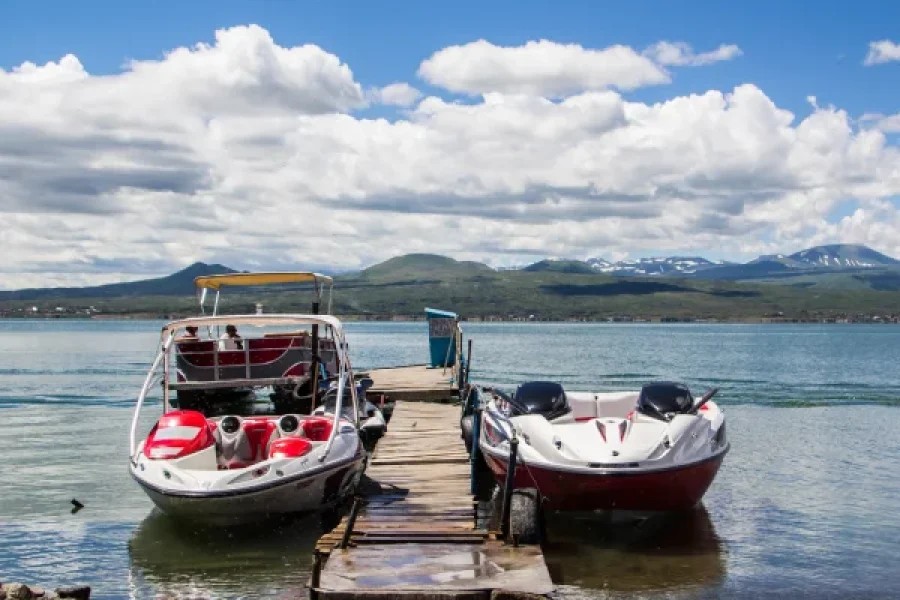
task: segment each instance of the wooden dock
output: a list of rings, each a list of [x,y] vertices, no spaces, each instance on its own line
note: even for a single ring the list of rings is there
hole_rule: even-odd
[[[380,440],[366,471],[366,497],[353,525],[347,548],[339,548],[352,515],[344,518],[337,528],[318,541],[310,595],[315,598],[336,600],[393,598],[450,600],[542,596],[551,593],[553,586],[539,546],[509,546],[498,540],[496,532],[487,531],[470,490],[470,464],[459,430],[459,408],[453,405],[400,401],[396,405],[385,437]]]
[[[393,400],[405,400],[439,402],[447,402],[456,398],[458,390],[454,379],[455,373],[453,368],[434,368],[422,365],[377,369],[366,371],[373,382],[373,386],[367,391],[367,395],[373,398],[383,394]]]

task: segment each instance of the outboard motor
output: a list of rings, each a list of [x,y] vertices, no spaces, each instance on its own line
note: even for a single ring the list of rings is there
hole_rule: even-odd
[[[676,414],[684,414],[690,412],[694,404],[694,399],[689,389],[685,384],[674,382],[661,381],[647,384],[642,387],[637,404],[637,410],[641,413],[651,417],[668,421]]]
[[[563,387],[559,383],[546,381],[534,381],[521,384],[509,402],[512,416],[519,414],[539,414],[550,420],[566,414],[571,411]]]

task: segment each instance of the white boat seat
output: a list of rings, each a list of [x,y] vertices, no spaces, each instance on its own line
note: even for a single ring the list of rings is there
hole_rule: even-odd
[[[636,406],[638,395],[633,392],[606,392],[602,393],[580,392],[567,392],[567,396],[575,421],[581,421],[596,418],[612,417],[617,418],[625,418]]]
[[[219,433],[221,441],[220,454],[218,458],[220,466],[231,469],[245,467],[252,463],[255,455],[252,445],[245,431],[241,428],[232,434],[228,434],[222,431],[219,427],[216,432]]]

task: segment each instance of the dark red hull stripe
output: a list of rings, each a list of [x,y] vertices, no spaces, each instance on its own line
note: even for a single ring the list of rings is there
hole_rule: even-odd
[[[514,484],[516,488],[537,488],[544,498],[546,509],[567,511],[616,510],[651,511],[674,511],[690,509],[698,504],[716,476],[725,454],[724,452],[708,460],[683,467],[649,473],[591,474],[565,472],[531,466],[517,465]],[[502,486],[505,479],[508,463],[504,460],[483,453],[485,460]]]

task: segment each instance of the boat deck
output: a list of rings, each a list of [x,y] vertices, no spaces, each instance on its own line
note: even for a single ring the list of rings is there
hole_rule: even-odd
[[[448,402],[457,397],[457,386],[454,379],[454,369],[433,368],[423,365],[409,366],[378,369],[366,371],[373,381],[373,386],[366,392],[371,398],[382,394],[393,400],[408,400],[438,402]]]
[[[496,533],[486,529],[470,490],[470,463],[458,427],[459,408],[453,405],[398,401],[385,437],[380,440],[366,471],[366,495],[352,525],[347,548],[339,547],[354,513],[344,518],[337,528],[319,539],[311,587],[313,597],[335,600],[396,598],[487,599],[510,594],[543,596],[554,590],[539,546],[511,546],[498,541]]]

